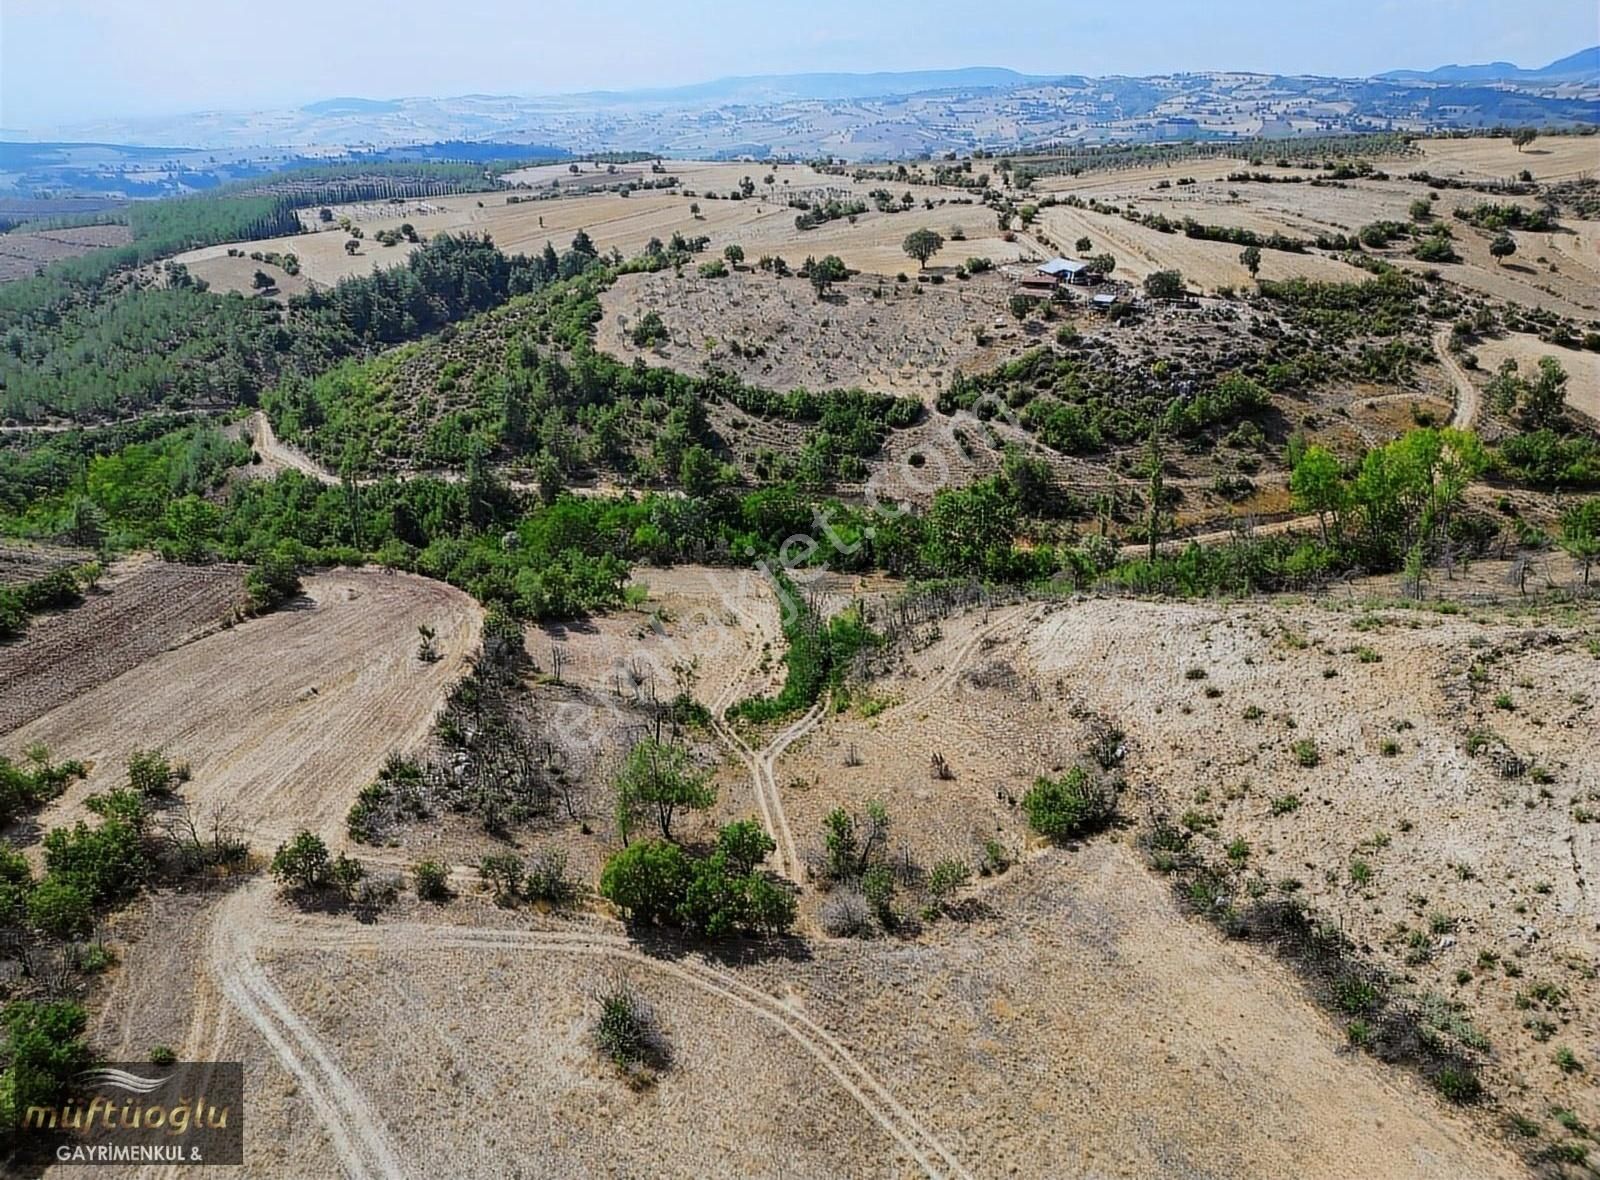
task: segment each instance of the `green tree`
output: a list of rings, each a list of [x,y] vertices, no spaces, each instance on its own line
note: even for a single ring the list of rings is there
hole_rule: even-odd
[[[1515,254],[1517,249],[1516,241],[1509,232],[1501,231],[1493,239],[1490,244],[1490,254],[1503,265],[1504,259]]]
[[[1093,249],[1093,244],[1091,239],[1085,235],[1077,239],[1075,245],[1075,251],[1081,255],[1086,255],[1091,253]]]
[[[925,268],[927,263],[944,245],[944,238],[934,230],[922,228],[911,232],[903,241],[902,246],[904,254],[919,261],[919,269]]]
[[[729,244],[724,248],[723,255],[729,265],[736,267],[745,261],[745,253],[741,245],[735,244]]]
[[[707,773],[693,765],[687,750],[679,744],[648,738],[633,746],[616,781],[618,825],[625,841],[640,821],[652,814],[664,840],[670,840],[672,822],[677,812],[684,809],[702,810],[714,804],[715,794]]]
[[[602,870],[599,889],[601,896],[615,904],[633,921],[648,924],[673,916],[684,899],[692,875],[692,865],[687,855],[676,845],[664,840],[641,840],[610,856]]]
[[[79,886],[48,874],[32,891],[27,900],[27,912],[30,923],[50,936],[61,939],[73,939],[86,936],[93,929],[93,915],[90,901]]]
[[[0,1075],[0,1127],[13,1128],[19,1127],[29,1107],[53,1105],[68,1088],[78,1073],[92,1064],[94,1055],[83,1036],[88,1016],[80,1004],[64,1001],[49,1002],[22,1000],[9,1003],[0,1013],[0,1029],[5,1034],[0,1042],[0,1059],[7,1063]]]
[[[1323,544],[1329,541],[1329,521],[1331,516],[1334,537],[1342,539],[1343,515],[1348,505],[1348,495],[1340,462],[1331,451],[1319,445],[1313,445],[1304,449],[1292,467],[1290,485],[1293,502],[1298,511],[1317,513]]]
[[[1520,153],[1537,138],[1537,130],[1532,127],[1522,127],[1514,131],[1511,137],[1511,141]]]
[[[823,298],[831,289],[834,284],[845,281],[849,276],[850,272],[841,259],[834,255],[828,255],[819,261],[808,261],[808,277],[819,299]]]
[[[1113,273],[1117,265],[1115,257],[1109,253],[1103,253],[1094,256],[1087,261],[1087,268],[1092,272],[1108,277]]]
[[[1255,245],[1249,245],[1240,253],[1240,260],[1249,273],[1252,279],[1257,278],[1261,266],[1262,256],[1260,248]]]
[[[1564,511],[1561,520],[1560,545],[1582,569],[1584,586],[1589,585],[1592,564],[1600,554],[1600,498],[1591,498]]]
[[[319,889],[328,884],[331,865],[329,850],[322,839],[303,828],[292,840],[277,847],[270,865],[272,874],[282,885],[307,891]]]
[[[1146,277],[1143,284],[1146,294],[1152,298],[1167,300],[1180,299],[1185,293],[1185,286],[1181,273],[1176,270],[1155,271]]]

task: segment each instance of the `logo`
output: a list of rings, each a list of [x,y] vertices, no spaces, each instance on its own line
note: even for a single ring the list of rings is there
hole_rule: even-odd
[[[188,1166],[229,1166],[243,1163],[243,1076],[240,1062],[178,1062],[167,1064],[115,1062],[78,1073],[70,1090],[52,1104],[30,1105],[22,1112],[21,1157],[29,1162],[119,1166],[125,1169],[142,1164],[180,1164]]]

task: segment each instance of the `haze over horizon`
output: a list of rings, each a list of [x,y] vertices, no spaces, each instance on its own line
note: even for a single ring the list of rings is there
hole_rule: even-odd
[[[1281,4],[1243,0],[1203,9],[1184,0],[1152,0],[1136,9],[1022,0],[1003,22],[953,0],[891,1],[867,8],[837,0],[816,0],[790,16],[727,0],[698,0],[694,15],[617,0],[557,1],[532,12],[507,0],[460,0],[447,6],[404,0],[347,3],[334,19],[298,20],[236,0],[110,0],[9,0],[0,13],[0,127],[20,131],[93,120],[169,116],[201,111],[282,108],[345,95],[381,98],[489,93],[533,95],[685,85],[733,75],[895,71],[989,65],[1036,74],[1145,75],[1212,70],[1360,77],[1395,69],[1502,60],[1535,67],[1600,41],[1592,0],[1549,0],[1535,23],[1520,11],[1478,0],[1305,0],[1287,25]]]

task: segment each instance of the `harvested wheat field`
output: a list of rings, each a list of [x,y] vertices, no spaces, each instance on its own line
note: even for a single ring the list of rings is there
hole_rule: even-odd
[[[0,646],[0,733],[8,732],[174,648],[180,647],[233,621],[244,604],[243,567],[227,564],[196,566],[167,564],[148,557],[129,559],[113,567],[80,607],[34,619],[23,638]]]
[[[421,743],[445,688],[457,678],[477,639],[479,610],[464,594],[433,581],[406,575],[357,570],[324,573],[307,580],[304,597],[275,612],[156,655],[57,706],[7,735],[2,747],[13,755],[36,742],[89,764],[91,773],[41,814],[45,827],[70,822],[82,814],[85,795],[118,785],[127,755],[136,748],[162,748],[193,770],[185,797],[202,808],[225,806],[256,847],[268,849],[301,826],[338,840],[350,802],[390,753]],[[417,657],[419,624],[436,627],[443,658],[429,665]],[[158,599],[148,605],[152,614],[163,609]]]

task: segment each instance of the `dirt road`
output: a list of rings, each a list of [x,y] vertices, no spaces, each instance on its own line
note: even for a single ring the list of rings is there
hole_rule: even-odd
[[[1449,349],[1451,329],[1447,327],[1440,329],[1433,338],[1433,347],[1446,373],[1450,378],[1456,390],[1456,403],[1450,426],[1459,429],[1470,429],[1478,417],[1480,406],[1479,394],[1466,372]]]

